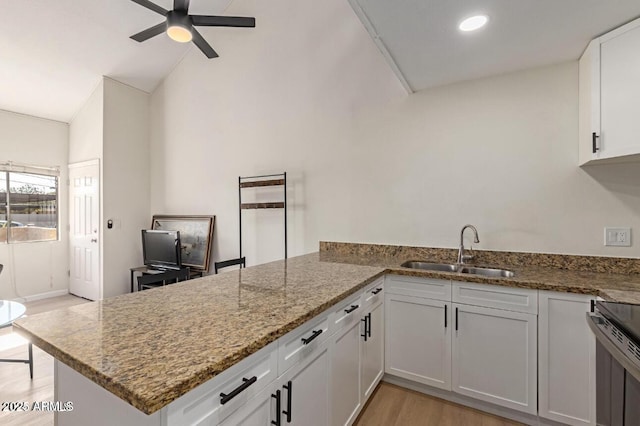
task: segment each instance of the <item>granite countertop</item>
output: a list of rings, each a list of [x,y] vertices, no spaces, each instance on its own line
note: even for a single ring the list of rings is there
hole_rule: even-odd
[[[583,271],[541,266],[530,266],[480,263],[472,266],[496,267],[513,271],[516,276],[508,278],[490,278],[476,275],[405,268],[399,265],[408,259],[392,257],[377,257],[330,253],[320,252],[321,261],[328,262],[383,267],[386,273],[411,276],[488,284],[524,288],[584,294],[598,296],[611,301],[640,304],[640,274],[619,274]]]
[[[320,252],[212,276],[208,276],[161,288],[117,297],[27,317],[14,322],[15,329],[51,355],[145,413],[151,414],[357,291],[384,274],[389,273],[537,289],[598,295],[613,301],[640,302],[640,273],[630,275],[583,271],[536,265],[531,266],[498,264],[517,273],[514,278],[487,278],[465,274],[413,270],[399,266],[408,257],[398,256],[359,255],[351,252],[325,251],[321,245]]]
[[[316,253],[253,267],[200,278],[160,288],[116,297],[26,317],[13,323],[15,329],[44,351],[145,413],[151,414],[307,321],[365,286],[383,274],[384,268],[320,262]]]

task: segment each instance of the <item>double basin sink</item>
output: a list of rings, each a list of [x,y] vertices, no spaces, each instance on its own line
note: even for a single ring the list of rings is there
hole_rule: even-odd
[[[470,266],[459,264],[435,263],[423,261],[408,261],[401,264],[402,267],[425,270],[429,271],[450,272],[476,275],[494,278],[507,278],[514,277],[515,273],[509,270],[489,268]]]

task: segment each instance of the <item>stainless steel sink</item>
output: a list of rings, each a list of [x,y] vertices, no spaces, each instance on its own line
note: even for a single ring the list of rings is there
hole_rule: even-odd
[[[422,261],[408,261],[401,264],[402,267],[432,271],[453,272],[491,277],[507,278],[516,276],[514,272],[509,270],[488,268],[442,263],[438,263]]]
[[[407,261],[400,265],[403,267],[433,271],[457,272],[458,266],[454,264],[436,263],[427,262],[421,261]]]
[[[500,269],[487,268],[477,267],[472,267],[462,266],[458,272],[489,277],[502,277],[506,278],[515,276],[515,273],[513,271]]]

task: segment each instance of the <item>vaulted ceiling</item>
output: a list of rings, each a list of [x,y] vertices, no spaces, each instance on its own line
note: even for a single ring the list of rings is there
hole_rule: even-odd
[[[342,0],[350,3],[409,91],[578,58],[589,40],[640,15],[640,0],[418,0]],[[20,0],[3,3],[3,12],[0,16],[0,109],[69,122],[104,75],[150,93],[175,67],[193,45],[175,43],[163,34],[143,43],[132,41],[129,36],[162,21],[162,17],[128,0]],[[462,34],[456,29],[460,19],[475,13],[484,13],[490,16],[489,25],[476,33]],[[223,14],[232,0],[191,0],[190,11],[194,14]],[[155,0],[162,8],[172,9],[172,0]],[[257,25],[270,25],[257,16]],[[225,47],[213,43],[223,56]],[[278,7],[287,2],[280,0],[273,5]]]

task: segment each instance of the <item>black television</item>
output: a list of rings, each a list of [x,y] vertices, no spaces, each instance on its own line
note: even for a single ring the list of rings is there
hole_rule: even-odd
[[[181,248],[179,231],[165,230],[142,230],[142,241],[144,265],[151,268],[160,269],[174,269],[176,270],[181,268]]]

